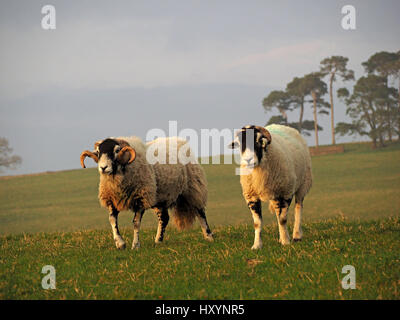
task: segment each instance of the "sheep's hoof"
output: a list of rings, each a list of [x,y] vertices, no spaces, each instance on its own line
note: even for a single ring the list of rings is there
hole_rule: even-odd
[[[116,242],[116,246],[118,250],[119,249],[122,250],[126,248],[126,243],[124,242]]]
[[[140,244],[138,241],[137,243],[133,243],[132,246],[131,250],[132,248],[132,250],[136,249],[136,250],[140,248]]]
[[[303,240],[300,238],[293,238],[294,243],[295,242],[299,242]]]
[[[281,240],[280,238],[279,243],[282,245],[290,245],[290,240],[289,239]]]
[[[254,244],[251,248],[251,250],[260,250],[262,248],[262,244]]]

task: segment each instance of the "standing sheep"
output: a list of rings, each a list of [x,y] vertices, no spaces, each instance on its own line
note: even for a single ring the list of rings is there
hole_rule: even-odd
[[[205,238],[212,241],[213,237],[207,222],[205,211],[207,199],[207,186],[206,179],[203,169],[193,158],[187,141],[176,137],[166,138],[159,138],[144,145],[138,137],[120,137],[118,138],[109,138],[95,143],[95,150],[81,152],[81,166],[85,168],[84,159],[88,156],[98,163],[98,170],[100,174],[99,192],[98,197],[101,205],[109,210],[109,219],[113,232],[113,236],[117,248],[124,249],[126,245],[118,230],[118,213],[123,210],[132,210],[134,214],[134,237],[131,249],[140,247],[139,233],[142,216],[145,210],[151,208],[155,211],[159,220],[157,234],[155,238],[156,243],[163,241],[165,229],[169,221],[168,208],[175,208],[174,220],[179,230],[186,229],[192,225],[197,216]],[[191,158],[187,163],[182,163],[181,159],[186,157],[177,157],[182,151]],[[160,157],[164,161],[159,161]]]
[[[311,188],[312,183],[311,160],[308,148],[306,143],[297,130],[283,125],[270,125],[265,128],[258,126],[246,126],[236,133],[234,141],[227,146],[233,149],[240,147],[241,162],[240,167],[240,181],[244,197],[253,217],[255,230],[255,237],[252,249],[261,249],[262,241],[260,236],[262,228],[262,222],[261,201],[269,201],[269,207],[271,212],[276,214],[279,227],[280,243],[284,245],[290,244],[290,239],[287,227],[287,213],[293,197],[295,196],[295,220],[293,234],[293,240],[298,241],[302,239],[301,218],[304,198]]]

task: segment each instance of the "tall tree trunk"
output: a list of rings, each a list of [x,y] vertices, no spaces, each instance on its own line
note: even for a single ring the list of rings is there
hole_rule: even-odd
[[[285,125],[289,124],[288,123],[288,116],[285,110],[283,109],[279,109],[280,113],[281,111],[282,117],[283,117],[285,121]]]
[[[370,102],[369,100],[367,105],[361,104],[361,107],[365,116],[370,127],[369,134],[367,134],[373,141],[372,149],[376,149],[377,147],[378,134],[376,120],[377,122],[377,117],[375,114],[371,100]],[[369,112],[370,110],[371,114]]]
[[[388,138],[391,143],[392,141],[392,128],[391,121],[392,123],[391,119],[390,108],[389,102],[387,105],[387,109],[388,117],[387,115],[388,131]]]
[[[304,98],[303,98],[300,105],[300,115],[298,127],[300,134],[302,130],[302,124],[304,112]]]
[[[318,138],[318,130],[317,113],[317,103],[316,105],[317,97],[315,91],[312,91],[311,94],[313,99],[314,113],[314,122],[315,140],[316,145],[317,149],[319,145]]]
[[[380,147],[384,147],[385,146],[383,134],[381,133],[379,133],[379,143]]]
[[[333,85],[334,73],[331,74],[330,83],[330,97],[331,115],[331,125],[332,141],[332,145],[335,145],[335,132],[334,117],[334,113],[333,96]]]

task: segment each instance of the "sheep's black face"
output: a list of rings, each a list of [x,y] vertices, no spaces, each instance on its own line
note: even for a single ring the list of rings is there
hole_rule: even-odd
[[[80,157],[81,167],[86,168],[84,161],[86,157],[90,157],[96,162],[98,163],[98,169],[100,174],[104,174],[113,175],[117,173],[118,168],[122,168],[122,173],[124,173],[127,165],[131,164],[136,158],[136,152],[125,140],[119,139],[114,140],[109,138],[95,143],[95,149],[93,152],[86,150],[82,152]]]
[[[269,132],[264,128],[257,126],[252,125],[250,126],[246,126],[236,133],[234,141],[227,146],[233,149],[240,148],[241,158],[241,165],[251,168],[258,166],[261,161],[263,155],[263,151],[266,151],[268,144],[272,141]]]
[[[99,158],[98,165],[98,169],[101,174],[106,174],[111,175],[116,174],[119,164],[117,158],[119,151],[120,153],[121,147],[116,140],[110,139],[106,139],[100,143],[97,147],[98,157]]]

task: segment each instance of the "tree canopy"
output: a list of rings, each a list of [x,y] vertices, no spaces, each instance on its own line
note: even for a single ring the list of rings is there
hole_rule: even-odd
[[[387,87],[385,78],[377,75],[370,74],[360,78],[355,85],[352,94],[346,89],[342,89],[338,90],[338,95],[343,99],[347,106],[347,113],[352,120],[352,124],[339,123],[338,126],[341,135],[348,133],[352,134],[367,135],[372,139],[375,148],[379,141],[379,146],[384,146],[385,134],[387,127],[387,104],[391,105],[395,105],[396,89]]]
[[[16,155],[9,155],[12,153],[13,149],[9,147],[9,143],[7,139],[2,137],[0,137],[0,172],[2,168],[8,168],[13,169],[17,167],[22,161],[21,157]]]

